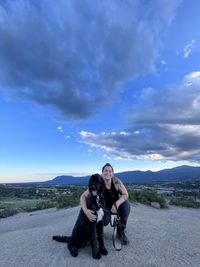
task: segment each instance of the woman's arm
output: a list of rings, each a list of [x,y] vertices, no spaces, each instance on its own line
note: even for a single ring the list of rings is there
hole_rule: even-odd
[[[128,198],[129,197],[128,192],[126,188],[122,182],[122,180],[121,182],[118,178],[114,178],[114,180],[113,180],[116,190],[120,192],[120,196],[118,200],[117,199],[116,204],[116,205],[118,209],[120,205],[125,202]]]
[[[87,208],[86,197],[88,196],[89,192],[88,188],[86,191],[84,191],[80,198],[80,203],[83,211],[87,217],[91,222],[96,220],[97,216],[94,214],[95,212]]]

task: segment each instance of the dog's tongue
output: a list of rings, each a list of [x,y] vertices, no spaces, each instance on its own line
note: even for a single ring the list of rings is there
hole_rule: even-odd
[[[93,190],[92,192],[93,196],[97,196],[97,190]]]

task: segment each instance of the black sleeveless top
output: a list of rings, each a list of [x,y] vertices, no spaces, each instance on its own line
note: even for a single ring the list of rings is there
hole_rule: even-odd
[[[106,208],[110,210],[111,210],[112,207],[115,201],[116,202],[119,198],[119,192],[117,191],[113,182],[113,179],[111,183],[111,188],[109,189],[108,190],[105,186],[104,199],[105,197]]]

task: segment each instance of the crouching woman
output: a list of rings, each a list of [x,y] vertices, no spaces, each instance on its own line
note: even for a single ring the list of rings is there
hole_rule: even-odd
[[[121,239],[123,244],[126,245],[130,242],[129,241],[126,235],[125,231],[129,214],[130,212],[130,204],[128,200],[128,193],[126,188],[123,183],[119,179],[114,176],[114,170],[112,166],[108,163],[107,163],[103,166],[102,171],[102,175],[104,179],[106,187],[105,186],[104,197],[106,205],[106,208],[112,212],[110,213],[117,213],[117,209],[121,220],[121,222],[120,226],[117,226],[117,234],[120,239]],[[81,206],[86,216],[87,216],[90,221],[94,221],[96,220],[96,216],[93,211],[87,208],[86,201],[86,197],[88,196],[89,192],[87,189],[81,196],[80,200]],[[108,221],[107,224],[109,223]]]

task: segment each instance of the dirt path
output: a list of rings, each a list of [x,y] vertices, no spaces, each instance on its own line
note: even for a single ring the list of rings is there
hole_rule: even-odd
[[[150,267],[200,267],[200,255],[199,251],[200,245],[200,210],[173,207],[167,210],[159,210],[138,204],[133,206],[128,223],[127,232],[129,238],[131,242],[128,246],[124,247],[122,251],[118,252],[113,249],[111,237],[113,235],[111,226],[105,227],[105,244],[109,252],[108,256],[104,256],[99,260],[92,259],[90,247],[81,249],[77,258],[71,257],[69,252],[66,248],[66,244],[62,244],[51,240],[52,234],[70,234],[78,213],[80,207],[61,210],[52,209],[30,213],[19,214],[15,216],[0,220],[0,267],[70,267],[85,266],[90,267],[97,266],[102,267],[106,266],[113,267],[119,266]]]

